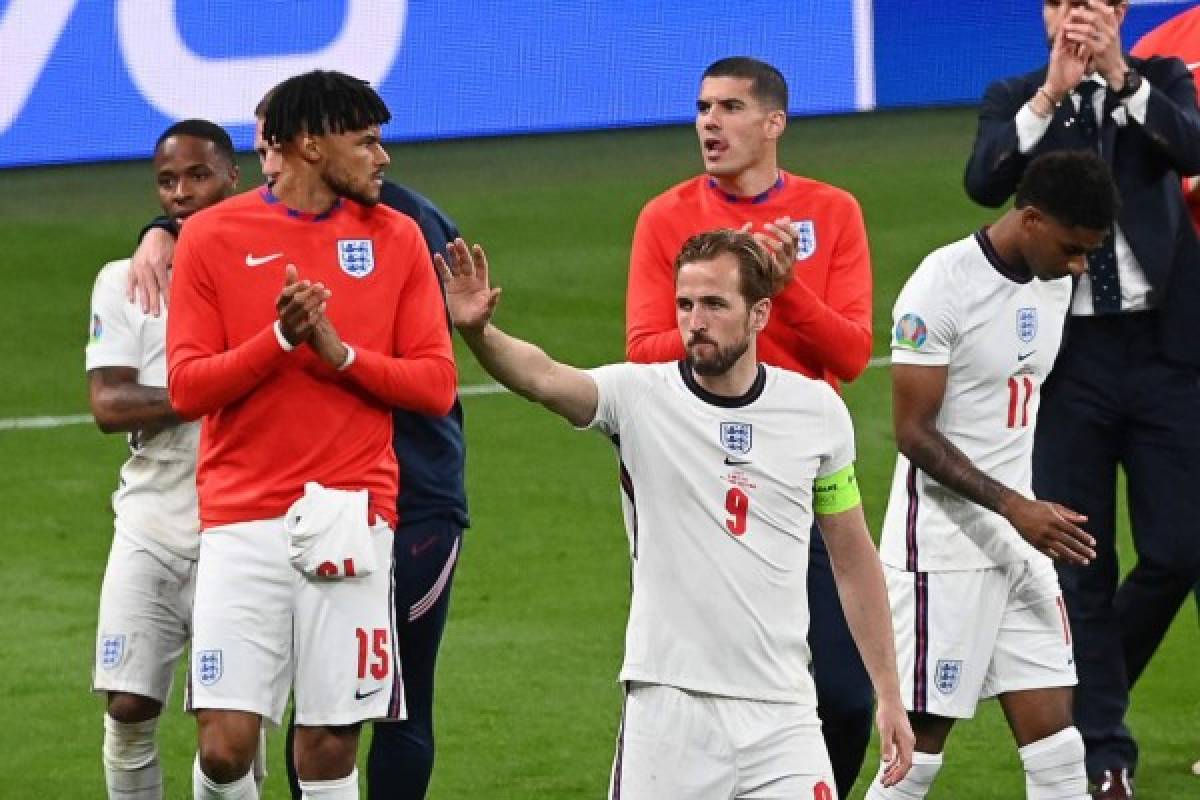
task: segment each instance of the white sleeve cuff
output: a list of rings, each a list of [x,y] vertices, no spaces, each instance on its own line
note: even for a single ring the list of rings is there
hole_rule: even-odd
[[[1024,155],[1031,152],[1048,130],[1053,118],[1053,114],[1042,118],[1033,111],[1028,101],[1018,112],[1015,118],[1019,152]]]
[[[279,320],[276,320],[273,326],[273,328],[277,341],[284,352],[292,352],[296,347],[290,343],[283,334],[281,324]]]
[[[343,363],[338,367],[338,371],[343,371],[349,368],[354,362],[356,357],[356,353],[353,347],[343,342],[344,345],[347,351],[347,355]]]
[[[1130,96],[1121,101],[1128,115],[1134,119],[1140,125],[1144,125],[1146,120],[1148,101],[1151,91],[1151,87],[1149,81],[1142,77],[1141,84],[1137,90]]]

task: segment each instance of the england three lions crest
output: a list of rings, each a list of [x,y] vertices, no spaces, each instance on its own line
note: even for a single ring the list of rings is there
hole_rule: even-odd
[[[963,662],[959,660],[939,659],[936,664],[935,673],[935,685],[938,691],[945,695],[951,694],[957,689],[960,680]]]
[[[806,260],[815,254],[817,249],[817,239],[814,220],[806,219],[793,222],[793,227],[797,240],[796,261],[802,261]]]
[[[119,666],[124,660],[126,636],[122,634],[106,634],[101,637],[100,647],[101,653],[101,667],[105,670],[112,670]]]
[[[1034,307],[1022,307],[1017,310],[1016,330],[1019,340],[1024,343],[1029,343],[1036,337],[1038,328],[1038,310]]]
[[[732,454],[745,455],[749,453],[752,447],[752,427],[751,423],[721,422],[720,437],[722,447]]]
[[[352,277],[362,278],[368,275],[374,270],[375,266],[373,251],[373,243],[371,239],[339,239],[337,243],[339,265],[344,272]]]
[[[211,686],[217,683],[223,675],[223,651],[219,649],[200,651],[194,656],[197,662],[196,667],[196,679],[202,686]]]

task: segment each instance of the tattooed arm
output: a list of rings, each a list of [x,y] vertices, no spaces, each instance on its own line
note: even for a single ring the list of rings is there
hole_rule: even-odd
[[[898,448],[914,465],[945,487],[1007,519],[1022,537],[1038,550],[1053,558],[1085,564],[1094,557],[1094,539],[1079,527],[1087,518],[1058,504],[1029,499],[983,472],[936,427],[937,420],[946,388],[948,367],[894,364],[892,368],[893,382],[893,418]]]

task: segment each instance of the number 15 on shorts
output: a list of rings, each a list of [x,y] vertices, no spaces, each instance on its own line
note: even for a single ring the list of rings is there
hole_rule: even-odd
[[[389,676],[391,665],[389,642],[389,634],[387,628],[377,628],[369,631],[363,628],[356,628],[356,634],[358,645],[358,679],[365,680],[369,676],[376,680],[382,681]]]

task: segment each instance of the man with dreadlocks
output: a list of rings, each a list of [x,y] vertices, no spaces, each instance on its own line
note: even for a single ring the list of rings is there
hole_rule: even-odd
[[[400,717],[404,712],[390,602],[393,529],[396,523],[397,468],[391,442],[392,407],[428,414],[446,414],[454,400],[455,368],[438,284],[417,224],[378,203],[387,156],[380,143],[380,125],[391,119],[385,104],[366,83],[341,73],[313,71],[279,84],[265,110],[264,135],[281,150],[283,170],[274,185],[243,194],[190,219],[175,249],[172,314],[168,322],[168,389],[172,405],[184,418],[204,417],[197,473],[202,536],[196,587],[189,703],[198,720],[199,750],[194,775],[195,799],[257,797],[250,770],[261,720],[280,723],[290,688],[294,689],[297,728],[295,758],[304,798],[357,798],[356,751],[361,720]]]

